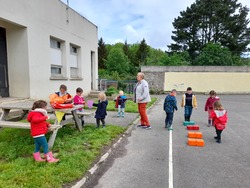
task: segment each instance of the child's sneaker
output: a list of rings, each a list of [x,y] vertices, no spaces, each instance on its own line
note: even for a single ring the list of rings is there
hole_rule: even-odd
[[[150,130],[151,128],[151,126],[146,126],[145,128],[146,130]]]

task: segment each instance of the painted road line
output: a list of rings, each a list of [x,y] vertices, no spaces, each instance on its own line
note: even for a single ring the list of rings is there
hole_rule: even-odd
[[[173,162],[172,147],[172,131],[169,131],[169,188],[173,188]]]

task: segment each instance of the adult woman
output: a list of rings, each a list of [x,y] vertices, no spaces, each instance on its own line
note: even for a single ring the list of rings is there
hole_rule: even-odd
[[[140,126],[147,129],[151,129],[150,123],[149,123],[147,114],[146,113],[146,109],[147,103],[151,101],[150,95],[149,92],[148,82],[145,80],[144,79],[144,73],[140,72],[137,75],[137,79],[138,83],[136,85],[134,89],[134,103],[135,101],[138,105],[138,110],[141,117],[141,124],[138,126]]]

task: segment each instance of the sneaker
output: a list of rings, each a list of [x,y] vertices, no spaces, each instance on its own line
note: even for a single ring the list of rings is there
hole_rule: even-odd
[[[145,125],[141,125],[142,128],[147,128],[149,126]]]
[[[171,127],[169,127],[168,130],[169,131],[173,130],[173,128]]]
[[[221,143],[221,140],[217,140],[216,142],[219,143]]]
[[[140,125],[142,124],[138,125],[137,126],[137,127],[141,127],[145,125]]]
[[[145,126],[147,127],[144,129],[149,130],[151,129],[151,126]]]
[[[217,135],[216,137],[215,135],[214,139],[218,139]]]

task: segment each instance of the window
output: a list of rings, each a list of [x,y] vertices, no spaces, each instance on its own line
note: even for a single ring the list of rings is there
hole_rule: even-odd
[[[62,76],[62,56],[61,41],[58,40],[53,38],[50,38],[50,51],[51,59],[50,57],[51,61],[51,75],[54,76]]]
[[[79,57],[78,50],[79,52],[79,47],[76,46],[72,44],[70,46],[70,72],[71,78],[79,78],[79,66],[78,62]]]

